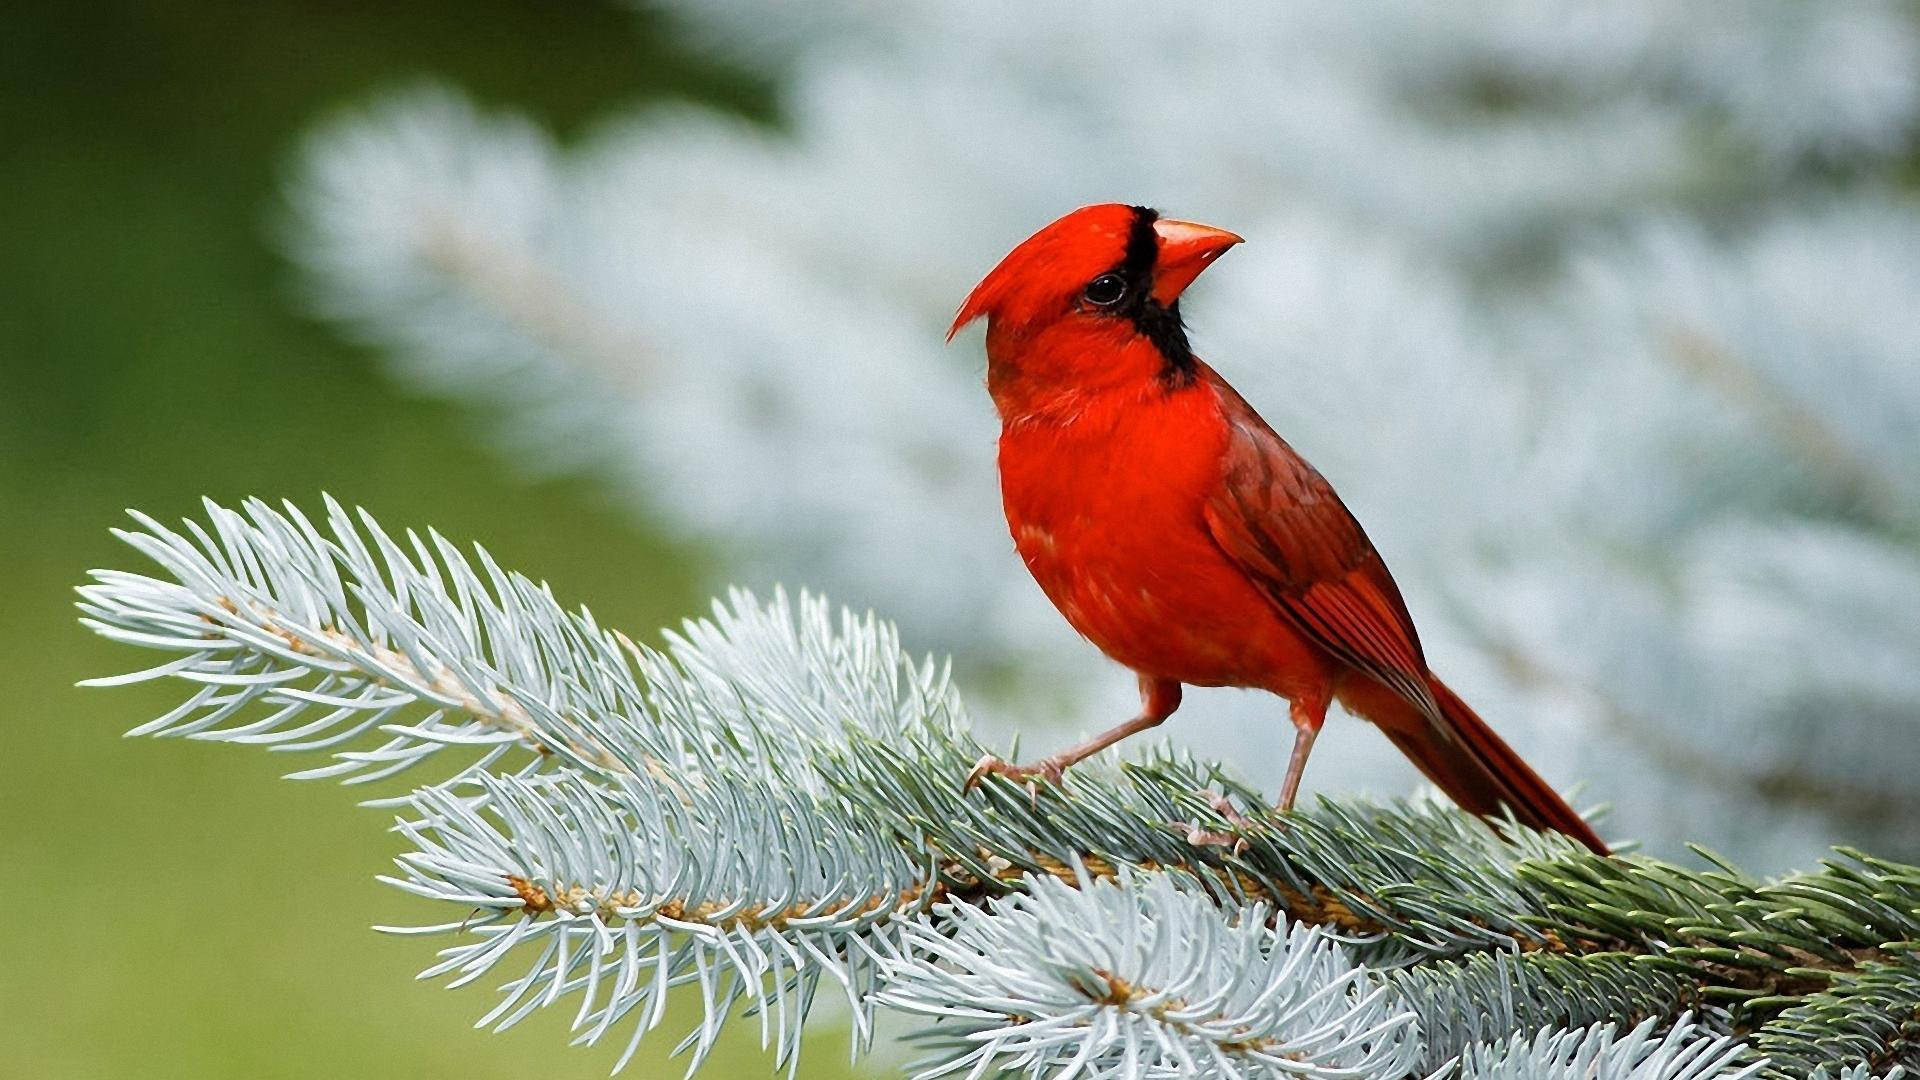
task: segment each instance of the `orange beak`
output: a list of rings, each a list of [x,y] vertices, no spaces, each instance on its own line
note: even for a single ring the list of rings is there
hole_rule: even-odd
[[[1163,305],[1171,305],[1202,271],[1229,248],[1244,241],[1238,234],[1192,222],[1163,218],[1154,222],[1153,228],[1159,239],[1159,248],[1154,275],[1153,298]]]

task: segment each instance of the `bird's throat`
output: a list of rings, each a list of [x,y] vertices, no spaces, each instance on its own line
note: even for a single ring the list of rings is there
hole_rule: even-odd
[[[1069,331],[1065,327],[1030,337],[988,333],[986,382],[1003,424],[1074,422],[1096,401],[1145,401],[1190,388],[1196,383],[1199,364],[1187,345],[1176,311],[1166,323],[1151,323],[1154,332],[1150,334],[1123,320],[1099,327]]]
[[[1150,300],[1132,314],[1131,320],[1137,332],[1152,345],[1163,361],[1159,377],[1171,388],[1179,388],[1191,384],[1196,375],[1196,361],[1190,347],[1177,301],[1166,307]]]
[[[1156,352],[1143,344],[1126,350],[1126,356],[1109,354],[1107,364],[1081,377],[1060,377],[1056,370],[1028,363],[989,361],[988,387],[1004,429],[1031,427],[1104,427],[1108,419],[1176,397],[1183,397],[1199,385],[1198,360],[1190,358],[1191,368],[1171,376]]]

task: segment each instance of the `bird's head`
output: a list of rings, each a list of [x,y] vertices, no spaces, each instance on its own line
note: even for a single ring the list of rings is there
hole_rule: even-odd
[[[1216,258],[1243,238],[1232,233],[1201,224],[1164,218],[1150,208],[1118,204],[1101,204],[1079,208],[1045,227],[1012,250],[967,297],[949,330],[948,339],[977,318],[988,319],[989,380],[1084,385],[1147,374],[1190,379],[1193,365],[1177,303],[1182,292]]]

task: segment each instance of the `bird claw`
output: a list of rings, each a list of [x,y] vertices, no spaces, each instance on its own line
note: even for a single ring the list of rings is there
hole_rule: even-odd
[[[1055,759],[1047,758],[1029,766],[1011,763],[989,753],[978,760],[963,782],[963,793],[973,791],[988,774],[1003,776],[1018,783],[1025,782],[1031,797],[1037,800],[1037,779],[1043,779],[1050,784],[1058,786],[1062,781],[1065,767]]]
[[[1237,856],[1243,853],[1249,844],[1244,837],[1215,831],[1204,830],[1194,823],[1182,821],[1169,821],[1167,825],[1177,831],[1184,833],[1186,841],[1191,845],[1221,847],[1230,849],[1230,853]]]
[[[1198,824],[1182,821],[1173,821],[1166,823],[1172,828],[1184,833],[1188,843],[1198,846],[1228,847],[1235,856],[1241,854],[1249,844],[1245,836],[1203,829]],[[1240,812],[1225,795],[1210,790],[1194,793],[1204,798],[1210,808],[1220,815],[1235,829],[1244,832],[1256,828],[1255,823]]]
[[[1255,823],[1239,812],[1230,800],[1223,794],[1209,790],[1197,793],[1205,796],[1209,806],[1238,829],[1249,830],[1255,827]]]

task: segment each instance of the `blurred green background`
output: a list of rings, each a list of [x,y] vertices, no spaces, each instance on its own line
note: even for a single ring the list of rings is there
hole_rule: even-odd
[[[195,511],[197,498],[292,497],[312,508],[323,489],[370,507],[390,526],[433,524],[541,577],[612,624],[646,632],[703,606],[699,555],[638,526],[595,496],[590,483],[544,483],[503,472],[470,423],[448,406],[402,396],[365,355],[301,316],[271,239],[279,172],[301,128],[372,89],[414,76],[445,75],[485,98],[526,109],[566,134],[645,97],[684,96],[765,117],[764,83],[690,57],[660,24],[607,5],[265,2],[12,6],[0,26],[0,516],[0,657],[9,732],[0,759],[0,853],[11,917],[0,923],[0,1075],[11,1077],[497,1077],[605,1075],[620,1047],[566,1050],[559,1009],[500,1037],[472,1032],[489,990],[448,993],[411,981],[433,946],[378,937],[368,925],[443,917],[372,881],[399,848],[380,812],[356,809],[349,791],[276,779],[295,764],[240,747],[122,740],[119,733],[177,701],[176,687],[76,690],[74,681],[152,661],[95,639],[74,624],[70,590],[90,567],[136,565],[106,531],[132,506],[172,519]],[[733,1030],[710,1076],[767,1074],[749,1024]],[[815,1075],[840,1075],[844,1036],[826,1030],[809,1056]],[[658,1052],[637,1059],[627,1076],[680,1075]]]

